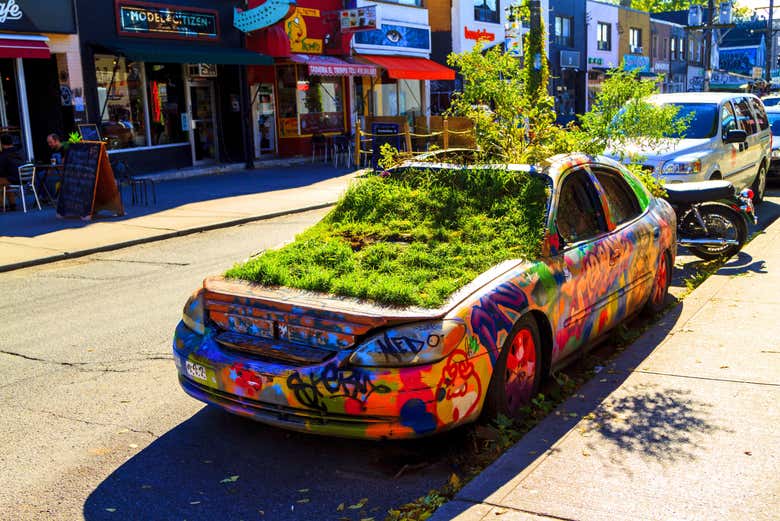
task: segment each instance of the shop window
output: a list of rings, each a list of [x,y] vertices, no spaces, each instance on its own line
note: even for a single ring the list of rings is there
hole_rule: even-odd
[[[597,29],[597,49],[601,51],[611,51],[611,24],[607,23],[599,22]]]
[[[399,114],[405,116],[412,122],[414,117],[422,114],[421,85],[420,80],[403,80],[398,80]]]
[[[683,38],[679,38],[678,43],[679,41],[679,58],[681,61],[685,60],[685,51],[684,40]]]
[[[106,141],[109,149],[119,149],[147,146],[146,123],[144,109],[144,94],[143,67],[141,63],[110,55],[95,55],[95,65],[100,112],[101,134]]]
[[[362,116],[405,116],[412,123],[414,118],[423,114],[422,82],[418,80],[396,80],[389,77],[385,71],[379,78],[370,78],[364,77],[361,82],[356,82],[356,95],[358,114]],[[448,98],[445,103],[450,103]],[[442,92],[443,96],[448,94]]]
[[[573,39],[572,30],[573,18],[569,17],[555,16],[554,21],[554,42],[558,45],[572,47],[573,45]]]
[[[500,23],[500,16],[499,11],[500,9],[499,0],[474,0],[474,17],[475,21],[478,21],[492,23]]]
[[[186,114],[185,87],[181,66],[177,64],[146,64],[146,75],[151,137],[151,145],[161,145],[188,142],[188,134],[182,129],[182,114]]]
[[[671,37],[670,42],[670,60],[674,61],[677,59],[676,46],[676,39]]]
[[[277,88],[279,112],[280,132],[282,138],[328,132],[336,133],[345,131],[343,104],[343,81],[341,77],[309,76],[306,66],[285,65],[277,67]]]

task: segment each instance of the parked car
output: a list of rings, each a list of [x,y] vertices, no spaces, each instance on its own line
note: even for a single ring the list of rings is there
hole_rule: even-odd
[[[770,126],[770,130],[773,136],[772,143],[772,148],[770,166],[767,174],[769,179],[780,179],[780,105],[768,106],[766,111]]]
[[[688,93],[660,94],[652,96],[649,101],[661,105],[674,105],[679,107],[679,115],[692,117],[687,131],[677,140],[653,150],[637,150],[638,155],[645,156],[644,165],[668,183],[723,179],[730,181],[739,190],[748,187],[752,189],[757,203],[763,199],[771,154],[772,139],[764,106],[759,98],[751,94],[729,93],[692,92]]]
[[[761,98],[763,103],[766,108],[770,107],[780,105],[780,95],[770,95],[762,98]]]
[[[538,258],[508,260],[492,267],[453,294],[438,309],[382,306],[370,301],[218,277],[207,278],[186,303],[173,340],[173,353],[182,389],[192,397],[257,421],[299,431],[355,438],[409,438],[433,434],[476,420],[482,413],[515,415],[537,394],[541,381],[619,324],[641,310],[656,312],[664,307],[676,254],[675,215],[667,201],[653,197],[623,165],[605,157],[572,155],[552,157],[546,166],[501,165],[510,171],[525,172],[544,183],[539,202],[544,233]],[[435,175],[437,166],[428,164],[424,175]]]

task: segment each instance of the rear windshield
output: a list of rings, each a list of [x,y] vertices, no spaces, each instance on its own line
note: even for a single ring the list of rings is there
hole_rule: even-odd
[[[691,115],[691,119],[688,126],[687,130],[681,133],[674,133],[669,137],[695,139],[700,139],[709,138],[715,136],[717,132],[717,104],[692,103],[671,103],[680,109],[677,114],[678,119]]]

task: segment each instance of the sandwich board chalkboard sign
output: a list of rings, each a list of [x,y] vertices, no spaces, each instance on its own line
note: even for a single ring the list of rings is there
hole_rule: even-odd
[[[73,143],[69,148],[63,168],[63,175],[57,207],[57,217],[78,217],[84,220],[90,220],[99,210],[107,210],[112,212],[116,215],[125,215],[121,199],[105,147],[103,142],[82,141],[77,143]]]
[[[381,157],[381,147],[385,144],[389,144],[397,150],[402,150],[401,142],[400,125],[397,123],[376,122],[371,124],[372,144],[372,165],[375,170],[378,170],[378,163]]]
[[[101,139],[97,124],[79,124],[78,126],[82,139],[86,141],[100,141]]]

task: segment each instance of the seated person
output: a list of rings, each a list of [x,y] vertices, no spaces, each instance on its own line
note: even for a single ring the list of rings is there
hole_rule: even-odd
[[[3,185],[19,184],[18,168],[24,161],[21,155],[15,148],[11,134],[2,134],[0,137],[0,190]],[[15,197],[14,193],[6,191],[10,209],[16,209]]]
[[[69,143],[63,143],[58,134],[52,133],[47,136],[47,143],[51,151],[52,164],[63,164],[66,156],[69,145]]]

